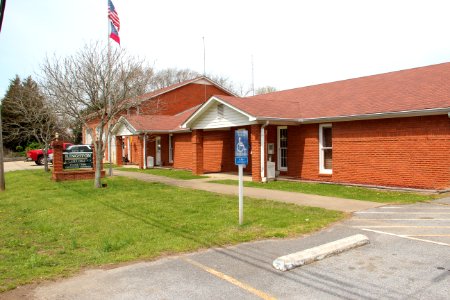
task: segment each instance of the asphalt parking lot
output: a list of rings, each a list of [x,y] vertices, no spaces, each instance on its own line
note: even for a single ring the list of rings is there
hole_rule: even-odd
[[[31,170],[42,169],[45,167],[42,165],[40,166],[35,164],[33,161],[27,161],[21,160],[19,161],[12,161],[4,162],[4,171],[6,172],[10,171],[25,170]],[[50,163],[49,166],[53,166]]]
[[[20,288],[16,293],[19,297],[41,299],[227,299],[448,299],[450,294],[450,205],[434,203],[402,206],[387,206],[355,213],[353,218],[310,236],[288,240],[268,240],[161,259],[153,262],[140,262],[117,268],[89,270],[78,276],[52,283],[44,284],[20,294]],[[281,272],[274,269],[270,263],[279,256],[309,248],[358,233],[364,234],[370,238],[371,244],[286,272]]]

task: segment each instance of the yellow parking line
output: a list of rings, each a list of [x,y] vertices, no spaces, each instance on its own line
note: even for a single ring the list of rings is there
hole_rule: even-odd
[[[188,258],[183,258],[183,260],[209,273],[219,278],[229,282],[265,300],[276,300],[276,298],[255,288],[254,288],[247,284],[241,282],[234,278],[230,276],[213,269],[206,266],[200,263],[195,261]]]

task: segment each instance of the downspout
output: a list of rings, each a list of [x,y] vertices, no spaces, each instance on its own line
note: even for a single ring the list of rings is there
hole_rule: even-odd
[[[261,157],[261,178],[262,182],[267,182],[267,178],[265,175],[265,163],[266,165],[265,156],[265,127],[269,125],[269,121],[265,121],[267,122],[261,126],[261,146],[260,144],[261,150],[260,149]]]
[[[147,167],[147,161],[146,159],[147,155],[146,151],[147,153],[146,148],[147,148],[146,146],[146,142],[147,138],[146,137],[146,133],[144,133],[143,140],[144,138],[143,144],[144,150],[143,148],[144,162],[144,169],[147,169],[148,165]]]

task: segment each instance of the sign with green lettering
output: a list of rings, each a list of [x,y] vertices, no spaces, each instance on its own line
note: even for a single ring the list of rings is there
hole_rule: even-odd
[[[93,167],[92,152],[78,152],[74,153],[63,153],[63,168],[66,169],[87,168],[91,168]]]

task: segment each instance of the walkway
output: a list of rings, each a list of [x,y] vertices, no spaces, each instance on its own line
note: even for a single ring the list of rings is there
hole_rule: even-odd
[[[318,207],[345,212],[352,212],[364,210],[385,205],[381,203],[354,200],[323,196],[282,191],[245,187],[244,190],[244,195],[248,197],[278,201],[297,204],[297,205]],[[123,176],[149,182],[158,182],[170,185],[212,192],[221,194],[234,195],[238,196],[238,190],[237,186],[228,185],[206,182],[205,179],[186,180],[182,180],[142,173],[114,170],[114,175]]]

